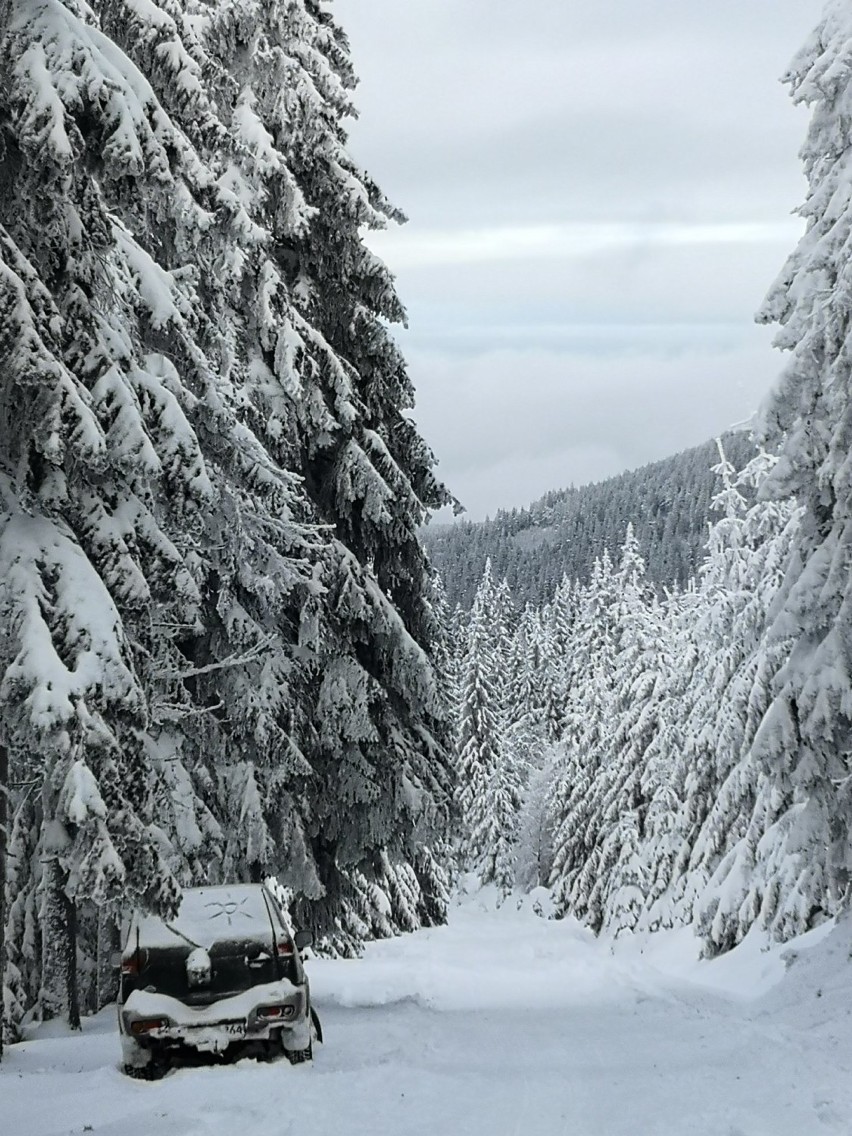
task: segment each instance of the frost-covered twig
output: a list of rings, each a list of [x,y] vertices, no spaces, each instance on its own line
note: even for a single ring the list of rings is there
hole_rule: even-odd
[[[167,680],[184,680],[197,677],[223,669],[243,665],[254,660],[275,641],[275,635],[270,635],[248,651],[238,655],[231,655],[219,661],[185,671],[168,673],[161,677]]]
[[[224,709],[225,702],[221,700],[213,705],[188,709],[180,705],[163,703],[155,704],[152,708],[152,716],[157,722],[168,721],[182,721],[192,717],[215,712]]]

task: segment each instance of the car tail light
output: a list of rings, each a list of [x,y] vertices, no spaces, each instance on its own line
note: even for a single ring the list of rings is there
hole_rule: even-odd
[[[140,949],[136,949],[131,955],[122,957],[121,964],[121,973],[125,976],[137,976],[145,966],[147,962],[147,951]]]
[[[262,1007],[258,1009],[257,1014],[259,1019],[268,1021],[281,1020],[287,1020],[293,1018],[296,1013],[296,1006],[287,1004],[283,1005]]]
[[[130,1021],[130,1033],[135,1036],[141,1035],[167,1028],[169,1024],[168,1018],[155,1018],[153,1019],[141,1019]]]
[[[276,952],[279,957],[292,957],[294,954],[294,950],[293,943],[288,939],[284,940],[279,940],[276,944]]]

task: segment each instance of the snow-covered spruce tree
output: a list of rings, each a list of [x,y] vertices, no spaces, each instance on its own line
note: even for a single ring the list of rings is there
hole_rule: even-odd
[[[298,739],[312,769],[310,834],[328,871],[356,863],[369,876],[384,874],[382,851],[413,861],[423,883],[423,917],[440,911],[441,884],[425,843],[445,803],[449,780],[441,745],[446,734],[443,703],[422,648],[430,645],[437,626],[429,601],[431,592],[417,533],[427,508],[447,498],[431,474],[433,459],[405,414],[413,396],[403,363],[382,321],[402,316],[388,273],[361,242],[359,229],[398,216],[346,154],[341,121],[351,110],[348,92],[354,84],[345,38],[318,5],[295,3],[265,10],[254,42],[252,86],[254,114],[284,155],[293,180],[282,197],[280,178],[270,187],[264,221],[277,245],[262,274],[262,296],[273,313],[286,286],[288,305],[274,324],[260,328],[260,350],[250,350],[261,409],[256,425],[302,419],[296,438],[283,433],[284,458],[304,476],[315,520],[333,523],[337,536],[324,551],[327,591],[317,631],[303,621],[300,642],[306,667],[302,677],[310,715],[324,724],[318,736],[311,726]],[[258,126],[244,107],[240,112],[252,140]]]
[[[568,576],[564,575],[555,591],[550,607],[550,633],[558,652],[564,656],[567,652],[572,639],[577,613],[578,596],[577,589]]]
[[[569,652],[563,651],[558,637],[553,632],[552,605],[546,605],[542,612],[540,645],[541,653],[540,675],[541,689],[539,697],[542,704],[542,724],[543,734],[547,742],[552,745],[561,741],[566,733],[568,712],[572,697],[571,683],[574,676],[574,660]]]
[[[415,865],[427,893],[436,886],[425,844],[445,808],[451,780],[446,762],[444,709],[427,654],[436,632],[427,571],[417,532],[428,510],[448,499],[432,474],[433,458],[407,415],[414,396],[403,361],[384,324],[404,317],[388,271],[364,246],[360,231],[400,217],[346,153],[344,119],[353,112],[350,97],[354,79],[345,38],[321,5],[297,1],[248,9],[242,4],[223,4],[212,17],[207,38],[239,88],[232,121],[254,153],[264,191],[259,222],[271,235],[252,293],[257,296],[256,327],[249,327],[248,380],[258,412],[253,424],[272,451],[302,476],[311,518],[331,527],[323,554],[322,591],[300,633],[300,695],[310,710],[294,733],[309,770],[300,838],[308,841],[324,895],[310,917],[327,923],[346,896],[349,868],[373,878],[382,875],[382,851]]]
[[[848,898],[852,855],[852,574],[852,464],[852,404],[848,340],[852,318],[849,300],[852,272],[848,251],[852,222],[852,139],[849,129],[852,101],[852,15],[847,4],[831,0],[818,27],[786,75],[795,101],[813,108],[810,130],[802,153],[810,190],[802,211],[808,229],[767,297],[759,318],[781,325],[775,344],[792,354],[763,412],[762,431],[770,443],[781,443],[780,460],[762,489],[763,496],[795,497],[804,509],[783,591],[781,610],[768,635],[795,639],[791,654],[774,685],[772,701],[751,749],[766,778],[760,797],[771,795],[776,805],[755,851],[757,872],[764,881],[743,921],[752,917],[784,939],[835,913]]]
[[[5,886],[6,928],[4,994],[4,1028],[7,1041],[17,1040],[19,1026],[26,1011],[37,1002],[41,979],[41,941],[38,914],[37,895],[41,868],[37,854],[38,830],[33,792],[35,785],[30,785],[21,800],[10,825]]]
[[[542,735],[544,728],[545,704],[544,700],[546,655],[545,634],[540,615],[528,604],[521,615],[509,646],[507,702],[507,711],[510,722],[524,721],[526,729],[535,735]]]
[[[445,812],[451,778],[445,761],[445,708],[426,654],[436,630],[425,564],[417,533],[427,508],[447,499],[431,473],[433,459],[405,413],[413,396],[404,364],[382,320],[402,317],[388,272],[361,242],[360,230],[398,216],[347,155],[342,120],[352,112],[349,91],[354,84],[346,41],[320,5],[296,2],[273,6],[220,5],[202,39],[229,78],[216,97],[243,149],[239,168],[227,165],[223,176],[239,208],[250,200],[257,209],[245,222],[238,209],[234,216],[259,245],[256,257],[234,261],[239,271],[233,305],[249,312],[234,367],[244,360],[245,419],[277,462],[302,476],[309,519],[331,526],[312,585],[312,596],[298,623],[297,665],[269,668],[260,690],[271,693],[272,706],[291,705],[271,779],[255,760],[242,774],[248,814],[255,816],[253,780],[271,823],[274,841],[288,883],[315,903],[300,916],[330,927],[348,894],[360,906],[348,869],[372,881],[384,875],[383,849],[401,864],[412,862],[422,884],[422,916],[429,921],[441,913],[443,883],[426,844]]]
[[[441,697],[441,721],[450,756],[452,784],[455,789],[457,774],[457,745],[460,712],[462,649],[464,638],[464,622],[460,610],[450,614],[442,578],[435,572],[430,580],[432,590],[431,605],[435,622],[436,632],[433,644],[433,660],[436,679]],[[433,911],[426,922],[439,920],[458,867],[454,852],[458,822],[455,792],[449,800],[447,817],[442,832],[435,835],[428,845],[422,845],[422,855],[428,858],[434,882],[424,893],[424,899],[433,904]],[[430,872],[420,871],[425,878]]]
[[[503,720],[498,662],[491,631],[495,590],[489,559],[476,593],[465,633],[460,668],[458,731],[457,735],[458,771],[456,798],[459,827],[459,860],[464,869],[475,870],[484,850],[473,842],[473,832],[481,823],[487,786],[499,759]]]
[[[132,622],[151,598],[151,584],[159,579],[176,605],[193,593],[189,574],[175,572],[180,557],[151,512],[150,482],[186,479],[174,502],[199,501],[207,491],[176,397],[153,376],[136,349],[137,305],[149,314],[154,303],[169,309],[170,294],[157,292],[154,267],[109,213],[87,154],[90,146],[99,154],[102,171],[131,169],[147,156],[165,155],[129,78],[122,88],[113,58],[75,13],[58,4],[28,7],[3,31],[4,101],[2,108],[4,171],[14,172],[14,192],[3,186],[0,285],[3,295],[2,472],[5,513],[2,532],[3,594],[4,731],[10,743],[13,779],[36,772],[41,786],[38,821],[42,829],[44,948],[44,1008],[49,1012],[68,997],[74,966],[73,933],[78,898],[170,902],[175,886],[161,855],[163,834],[151,827],[153,798],[140,741],[147,709],[123,615]],[[85,138],[76,124],[78,116],[92,133]],[[89,100],[101,111],[89,117]]]
[[[496,883],[506,893],[513,885],[517,821],[520,802],[520,780],[517,769],[515,748],[506,744],[505,684],[502,666],[503,637],[500,627],[498,590],[494,583],[489,559],[471,611],[461,681],[458,745],[458,802],[461,826],[460,858],[464,867],[478,874],[482,883]]]
[[[554,779],[548,795],[548,809],[554,834],[551,882],[558,910],[562,913],[570,911],[578,897],[578,878],[594,855],[597,833],[592,821],[592,788],[599,774],[602,755],[608,752],[613,726],[610,712],[613,692],[613,666],[616,648],[616,622],[617,590],[616,577],[607,552],[596,562],[589,585],[582,590],[575,627],[571,662],[572,676],[567,692],[566,722],[561,750],[554,767]]]
[[[556,764],[559,750],[544,744],[537,764],[530,769],[524,789],[518,821],[515,875],[517,885],[527,891],[548,884],[553,864],[553,820],[548,805],[548,794],[556,774]]]
[[[696,637],[696,626],[701,610],[701,599],[695,587],[666,597],[664,621],[669,653],[669,665],[662,674],[656,693],[657,728],[647,747],[642,782],[642,792],[648,801],[642,850],[645,899],[639,927],[651,930],[672,926],[675,922],[670,893],[672,880],[680,875],[675,867],[680,861],[682,846],[674,822],[680,808],[681,798],[675,779],[684,749],[685,707],[695,670],[699,663],[700,647]]]
[[[646,598],[625,611],[622,644],[617,663],[614,705],[618,723],[601,801],[601,837],[600,878],[589,897],[590,912],[602,925],[622,931],[634,929],[644,906],[649,881],[641,855],[648,836],[648,813],[658,784],[658,771],[654,766],[654,743],[662,727],[661,713],[667,678],[673,665],[668,607]],[[637,901],[636,888],[642,893]]]
[[[607,895],[604,922],[608,930],[615,936],[634,931],[641,918],[647,892],[646,864],[642,855],[642,832],[643,823],[640,813],[627,809],[617,817],[615,824],[605,841],[602,858],[602,870],[605,874]]]
[[[736,675],[757,648],[757,636],[745,634],[742,615],[755,582],[748,577],[751,551],[744,539],[743,524],[746,502],[736,483],[735,473],[719,444],[719,462],[713,469],[719,479],[719,490],[713,502],[720,515],[710,530],[707,555],[701,570],[701,586],[698,610],[692,610],[697,657],[678,709],[682,737],[671,766],[669,786],[659,785],[663,794],[674,794],[675,808],[669,819],[671,830],[665,844],[676,849],[665,891],[670,921],[687,923],[691,917],[691,904],[701,884],[690,863],[695,844],[732,762],[737,760],[739,749],[734,744],[735,756],[723,756],[720,738],[724,723],[737,715],[731,704],[731,687]]]
[[[677,598],[670,635],[674,645],[656,709],[659,726],[650,745],[646,772],[652,796],[642,854],[648,885],[641,925],[650,927],[695,921],[704,934],[722,895],[717,884],[708,888],[708,880],[728,850],[743,837],[754,806],[756,772],[748,751],[768,702],[768,687],[790,644],[765,641],[765,629],[787,560],[796,518],[788,503],[757,501],[748,508],[774,459],[759,453],[738,476],[720,448],[720,460],[715,470],[722,483],[714,502],[721,515],[711,527],[700,591]]]
[[[773,809],[781,803],[769,788],[752,750],[756,734],[771,702],[778,674],[789,658],[792,643],[789,634],[767,634],[799,527],[799,511],[792,501],[758,499],[737,522],[737,538],[729,534],[729,544],[738,546],[742,568],[730,598],[736,609],[730,634],[738,661],[717,708],[715,720],[716,743],[711,806],[702,820],[690,853],[684,917],[694,922],[713,951],[734,946],[748,930],[758,906],[757,895],[766,884],[754,870],[754,853]],[[755,494],[775,465],[775,458],[762,452],[738,475],[736,486]]]
[[[531,618],[526,610],[508,644],[505,671],[504,736],[514,755],[513,763],[517,771],[518,782],[525,790],[535,770],[541,767],[544,758],[545,734],[542,678],[544,654],[541,641],[542,630]]]
[[[214,490],[196,534],[204,604],[193,624],[159,621],[158,656],[176,639],[179,654],[150,674],[155,690],[150,758],[165,786],[163,807],[184,879],[195,877],[212,854],[224,876],[257,879],[275,866],[307,894],[322,892],[304,839],[305,785],[312,771],[299,749],[299,731],[308,709],[298,696],[297,645],[303,616],[323,587],[305,560],[319,560],[322,548],[304,526],[309,510],[277,439],[282,429],[254,380],[260,339],[290,325],[269,299],[276,279],[268,253],[276,226],[280,235],[304,225],[308,211],[256,113],[244,46],[261,36],[263,16],[259,9],[224,5],[217,12],[220,23],[175,3],[137,8],[105,3],[100,11],[102,26],[150,82],[156,100],[195,157],[196,179],[169,204],[180,210],[199,202],[205,209],[190,255],[178,239],[148,240],[155,227],[148,194],[125,221],[163,269],[182,280],[189,259],[196,286],[192,325],[170,329],[169,358],[190,390],[191,418]],[[268,201],[275,187],[275,209],[270,222]],[[116,207],[127,210],[126,202],[116,193]]]
[[[641,839],[646,803],[642,788],[645,753],[657,727],[655,702],[663,664],[661,657],[663,640],[659,609],[652,608],[644,578],[645,568],[632,525],[628,524],[614,585],[614,598],[608,615],[612,623],[611,694],[605,714],[610,728],[601,735],[595,762],[596,772],[583,805],[586,822],[586,860],[578,876],[571,909],[598,931],[606,920],[607,898],[613,886],[623,848],[622,839],[630,838],[632,844]],[[626,830],[621,822],[629,815],[630,823]]]
[[[450,612],[443,580],[437,573],[431,577],[431,593],[430,604],[436,630],[433,653],[435,674],[443,697],[444,712],[453,734],[458,713],[459,661],[460,650],[459,639],[461,628]]]
[[[148,711],[143,669],[160,670],[166,660],[154,648],[159,620],[191,627],[196,619],[198,590],[175,539],[193,554],[192,523],[212,493],[186,413],[194,400],[165,356],[144,350],[177,342],[197,370],[202,362],[187,326],[195,311],[191,275],[183,281],[160,266],[118,215],[123,199],[129,219],[146,202],[150,212],[138,230],[185,253],[206,222],[191,193],[203,179],[195,153],[165,116],[147,82],[98,30],[96,12],[58,3],[7,6],[2,30],[4,170],[14,183],[3,186],[2,223],[3,486],[6,509],[2,536],[4,636],[4,726],[15,761],[33,760],[41,786],[38,821],[42,834],[43,1010],[50,1013],[65,999],[74,1018],[74,933],[79,902],[169,904],[176,888],[163,854],[163,831],[150,825],[157,808],[143,743]]]
[[[145,84],[93,27],[93,13],[48,3],[5,6],[1,49],[5,82],[2,96],[3,200],[0,206],[2,357],[3,596],[4,730],[10,742],[14,769],[39,778],[38,823],[41,829],[44,1010],[52,1012],[73,986],[75,953],[72,933],[79,899],[167,902],[174,896],[174,881],[161,855],[162,834],[151,827],[153,801],[141,743],[147,709],[123,615],[133,620],[151,599],[151,584],[159,578],[179,603],[193,588],[174,571],[180,556],[152,513],[151,483],[161,478],[182,486],[174,501],[201,500],[209,489],[188,440],[177,396],[151,372],[137,339],[141,318],[161,327],[185,310],[173,287],[110,210],[103,191],[111,179],[134,182],[149,164],[158,172],[150,179],[152,199],[163,202],[166,187],[180,179],[186,156],[165,121],[150,123],[156,107]]]

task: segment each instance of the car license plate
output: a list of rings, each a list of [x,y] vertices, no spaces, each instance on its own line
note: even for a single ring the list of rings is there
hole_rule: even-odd
[[[237,1038],[246,1037],[246,1023],[242,1021],[213,1022],[208,1025],[184,1025],[169,1031],[173,1036],[186,1038],[192,1042],[196,1039],[205,1035],[217,1033]]]

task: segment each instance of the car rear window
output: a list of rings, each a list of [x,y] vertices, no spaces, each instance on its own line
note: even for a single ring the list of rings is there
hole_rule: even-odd
[[[139,921],[140,944],[149,947],[174,946],[176,937],[186,939],[196,946],[208,948],[214,943],[226,939],[248,939],[256,937],[268,938],[271,933],[270,919],[262,889],[258,887],[234,886],[213,886],[187,890],[183,894],[177,916],[166,923],[155,917],[144,917]]]

